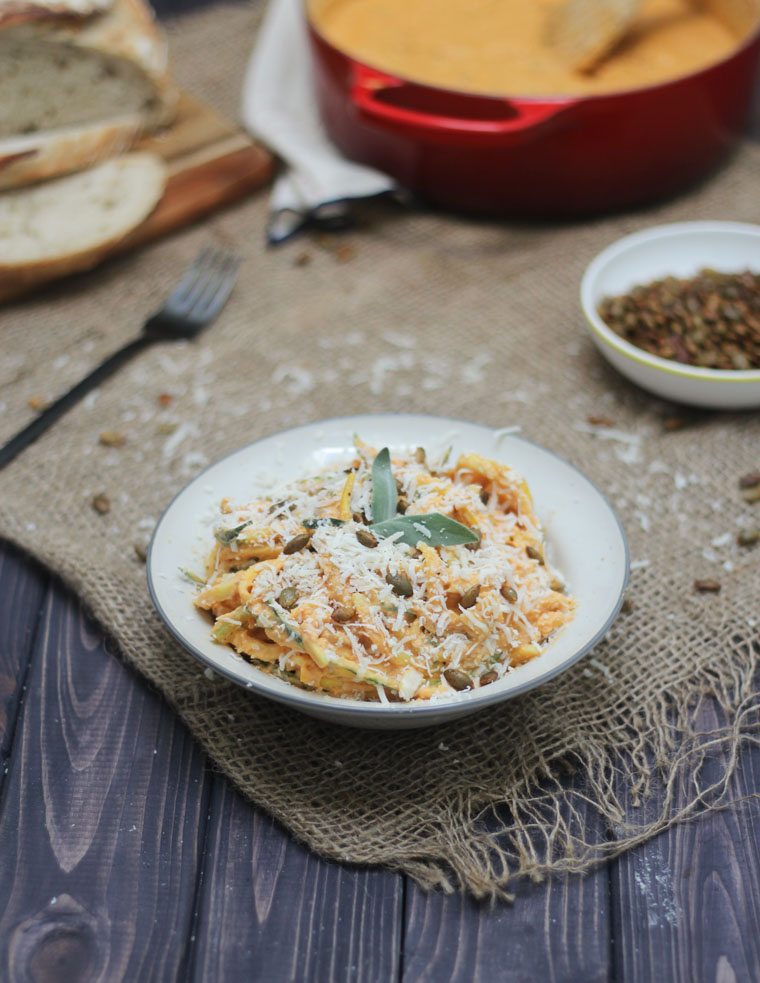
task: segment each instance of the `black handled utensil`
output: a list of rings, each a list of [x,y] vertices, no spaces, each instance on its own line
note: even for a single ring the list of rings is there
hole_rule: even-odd
[[[0,470],[8,464],[89,392],[107,379],[134,356],[156,342],[192,339],[216,319],[229,297],[236,282],[240,261],[233,253],[204,247],[184,274],[162,307],[144,323],[142,334],[111,355],[88,375],[46,409],[27,426],[0,448]]]

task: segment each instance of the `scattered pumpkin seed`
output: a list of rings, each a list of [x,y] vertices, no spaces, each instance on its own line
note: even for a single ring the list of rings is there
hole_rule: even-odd
[[[354,620],[356,616],[356,611],[354,607],[349,605],[338,605],[334,610],[332,614],[333,621],[340,624],[344,624]]]
[[[147,550],[144,544],[138,543],[133,544],[134,551],[136,556],[140,562],[146,562],[147,558]]]
[[[406,496],[402,494],[398,496],[397,503],[397,512],[403,515],[406,513],[409,506],[409,502]]]
[[[444,671],[443,675],[447,683],[456,691],[463,691],[472,687],[472,682],[469,676],[460,670],[451,668]]]
[[[102,431],[99,435],[99,443],[104,446],[116,448],[123,446],[126,442],[126,437],[121,433],[117,431]]]
[[[398,596],[405,597],[409,597],[413,596],[413,588],[410,579],[402,574],[388,574],[385,579],[388,584],[392,587],[394,593]]]
[[[368,521],[365,515],[361,512],[354,512],[352,515],[353,521],[359,524],[367,524]]]
[[[737,542],[739,546],[746,547],[750,547],[756,545],[760,540],[760,529],[756,528],[749,529],[744,529],[739,532],[737,536]]]
[[[360,544],[368,548],[375,548],[378,544],[378,539],[371,531],[364,529],[359,529],[356,533],[356,538]]]
[[[297,604],[299,597],[297,590],[293,587],[285,587],[280,593],[277,599],[281,607],[288,611],[293,609]]]
[[[490,670],[481,676],[479,680],[479,684],[481,687],[484,686],[489,685],[498,680],[499,676],[496,670]]]
[[[714,579],[698,579],[694,581],[694,588],[697,592],[706,593],[718,593],[721,589],[721,583]]]
[[[482,487],[479,496],[480,500],[483,505],[487,505],[490,499],[490,492],[484,487]]]
[[[757,471],[751,472],[740,477],[738,483],[740,489],[748,489],[760,486],[760,472]]]
[[[309,543],[311,539],[311,532],[305,532],[297,535],[287,542],[283,548],[283,554],[290,555],[298,552],[305,548]]]
[[[424,465],[426,462],[426,450],[422,447],[417,447],[415,451],[415,461],[419,464]]]
[[[95,511],[102,515],[107,514],[111,508],[111,503],[109,497],[104,493],[99,493],[93,497],[91,504]]]
[[[633,602],[630,598],[626,597],[623,601],[621,608],[621,613],[626,614],[630,613],[634,608]]]
[[[468,588],[461,597],[460,604],[461,608],[468,609],[474,606],[478,599],[480,593],[481,587],[478,583]]]
[[[532,559],[538,561],[540,565],[544,565],[544,558],[542,552],[538,549],[532,545],[528,545],[525,550],[527,556]]]
[[[417,620],[418,616],[417,612],[410,610],[404,611],[404,618],[407,623],[412,623]]]
[[[504,599],[513,604],[517,603],[518,599],[518,595],[515,589],[507,584],[504,584],[501,589],[501,594]]]
[[[760,501],[760,485],[758,485],[753,487],[747,488],[742,492],[742,496],[745,502],[749,504],[754,504]]]

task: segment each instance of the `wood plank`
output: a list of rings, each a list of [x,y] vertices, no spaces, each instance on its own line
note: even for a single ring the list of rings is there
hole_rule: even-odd
[[[632,980],[737,981],[760,979],[760,825],[760,809],[756,800],[706,815],[668,831],[615,861],[611,868],[615,979]],[[736,798],[760,791],[760,748],[746,746],[731,788]],[[715,708],[706,707],[699,720],[700,726],[711,728],[723,723]],[[724,763],[719,756],[704,769],[702,781],[716,780]]]
[[[426,894],[412,883],[408,884],[403,946],[404,964],[402,980],[411,983],[446,981],[453,983],[494,983],[582,981],[588,983],[607,981],[609,974],[609,916],[607,867],[601,867],[585,877],[558,877],[537,885],[523,881],[516,883],[514,904],[500,903],[490,906],[459,895]],[[586,813],[588,823],[599,823]]]
[[[0,611],[0,759],[7,757],[12,743],[26,672],[48,582],[48,575],[19,550],[7,543],[0,543],[0,589],[3,601]]]
[[[177,978],[187,948],[203,824],[210,786],[201,753],[169,708],[117,658],[68,593],[56,584],[47,596],[42,625],[34,650],[28,687],[11,758],[0,824],[0,978],[10,983],[97,979],[163,981]]]
[[[203,883],[196,927],[191,979],[195,981],[220,980],[244,980],[248,983],[282,983],[289,981],[324,983],[383,983],[398,980],[401,924],[402,877],[390,872],[348,869],[321,860],[293,840],[279,825],[249,804],[225,781],[219,777],[213,794]]]

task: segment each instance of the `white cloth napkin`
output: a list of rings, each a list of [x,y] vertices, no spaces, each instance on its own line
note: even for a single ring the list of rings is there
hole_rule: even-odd
[[[308,223],[334,224],[344,217],[351,199],[372,197],[395,190],[395,181],[377,170],[346,160],[330,141],[321,123],[313,86],[311,59],[302,0],[270,0],[244,79],[242,99],[242,120],[247,129],[283,159],[284,168],[274,185],[271,197],[271,217],[268,230],[270,242],[282,242]]]

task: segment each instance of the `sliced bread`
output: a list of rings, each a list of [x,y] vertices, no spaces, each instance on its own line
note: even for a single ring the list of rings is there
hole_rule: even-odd
[[[7,299],[34,284],[92,268],[125,236],[147,218],[162,196],[166,181],[166,166],[159,157],[147,153],[133,153],[106,161],[88,170],[0,195],[0,299]]]
[[[166,122],[172,117],[176,96],[168,78],[167,47],[148,5],[142,0],[113,0],[107,8],[84,16],[78,14],[84,0],[48,0],[45,7],[23,0],[0,0],[0,187],[10,187],[88,166],[99,144],[104,154],[112,146],[117,129],[122,143],[133,140],[138,132]],[[85,131],[81,147],[70,137],[77,126]],[[23,166],[8,170],[9,164],[20,164],[19,152],[25,154]],[[104,130],[99,137],[95,133],[98,126]],[[40,160],[37,168],[35,151]]]

